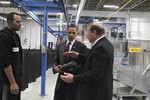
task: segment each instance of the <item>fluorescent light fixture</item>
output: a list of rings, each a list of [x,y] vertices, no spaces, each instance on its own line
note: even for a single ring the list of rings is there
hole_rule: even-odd
[[[33,19],[31,17],[27,17],[26,19]]]
[[[63,13],[56,13],[57,15],[61,15]]]
[[[118,9],[119,7],[120,6],[110,5],[103,5],[104,8],[113,8]]]
[[[73,7],[77,8],[75,7],[79,6],[77,4],[73,4]]]
[[[1,19],[5,21],[7,21],[7,19],[1,16],[0,15],[0,19]]]
[[[95,19],[92,21],[99,22],[99,20],[97,19]]]
[[[1,4],[10,4],[10,1],[0,1]]]
[[[67,7],[71,7],[71,5],[67,5]]]

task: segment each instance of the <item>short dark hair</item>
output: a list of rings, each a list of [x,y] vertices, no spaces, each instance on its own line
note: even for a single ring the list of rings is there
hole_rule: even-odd
[[[94,24],[90,26],[90,31],[94,31],[95,30],[97,35],[105,34],[105,30],[102,26]]]
[[[13,20],[14,16],[15,15],[19,15],[19,16],[21,15],[15,12],[12,12],[8,14],[7,17],[7,23],[9,20]]]
[[[68,31],[68,28],[72,27],[70,28],[76,28],[78,31],[78,29],[77,25],[73,24],[70,24],[67,28]]]

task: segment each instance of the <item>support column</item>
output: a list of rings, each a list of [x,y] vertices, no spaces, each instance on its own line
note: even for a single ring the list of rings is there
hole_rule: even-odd
[[[41,96],[45,96],[45,88],[46,82],[45,84],[46,80],[46,74],[47,60],[47,28],[48,16],[47,7],[44,7],[44,11],[43,24],[43,38],[42,49],[41,54],[42,52],[42,62],[41,77]]]

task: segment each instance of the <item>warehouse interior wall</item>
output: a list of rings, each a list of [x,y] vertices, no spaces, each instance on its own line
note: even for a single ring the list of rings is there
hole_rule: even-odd
[[[24,20],[23,21],[23,25],[21,26],[23,26],[21,30],[18,32],[21,38],[22,43],[22,47],[25,49],[30,49],[28,48],[33,49],[40,49],[40,46],[42,42],[41,42],[43,38],[42,39],[43,30],[41,26],[33,20],[31,19],[28,20],[28,19]],[[57,39],[56,38],[55,36],[48,32],[47,35],[47,47],[49,42],[53,42],[55,44]]]
[[[23,23],[21,28],[20,31],[17,32],[19,35],[20,36],[23,49],[40,49],[40,47],[42,39],[42,35],[43,33],[42,28],[38,23],[31,19],[23,19]],[[48,32],[47,35],[47,47],[49,42],[53,42],[54,45],[54,47],[57,41],[57,37]],[[7,25],[6,22],[7,21],[0,20],[0,29],[1,29]],[[51,21],[47,22],[51,24],[51,25],[55,25],[56,23]],[[57,27],[53,27],[54,30],[56,28],[57,30]]]
[[[129,28],[128,32],[127,33],[127,38],[132,39],[146,40],[150,40],[149,28],[150,24],[150,19],[148,18],[130,18],[129,22],[127,24]]]

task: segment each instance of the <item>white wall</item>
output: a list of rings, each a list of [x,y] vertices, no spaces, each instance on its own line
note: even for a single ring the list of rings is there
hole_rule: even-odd
[[[24,29],[21,30],[21,33],[22,45],[24,48],[37,49],[41,48],[40,47],[40,44],[43,44],[43,27],[42,27],[37,23],[31,19],[29,20],[24,20],[23,24],[24,28]],[[57,39],[56,38],[55,36],[48,32],[47,35],[47,45],[48,47],[48,42],[53,42],[55,44]],[[27,43],[24,43],[24,39],[27,38]]]
[[[24,20],[23,21],[23,22],[21,30],[17,32],[19,35],[21,39],[22,47],[24,49],[30,49],[28,48],[33,49],[40,49],[40,47],[42,43],[41,40],[42,42],[43,35],[42,37],[43,31],[41,30],[43,30],[41,26],[33,20],[31,19],[26,19]],[[47,33],[47,44],[48,46],[48,42],[53,42],[55,44],[57,39],[56,38],[55,36],[50,33]],[[0,20],[0,29],[4,28],[3,27],[3,22],[4,21]],[[5,21],[5,25],[6,27],[6,23]]]
[[[0,20],[0,29],[1,29],[6,26],[6,21],[4,21]]]
[[[150,18],[130,18],[127,23],[129,24],[127,24],[128,26],[128,33],[127,38],[134,39],[135,39],[150,40],[149,28],[150,24]]]

